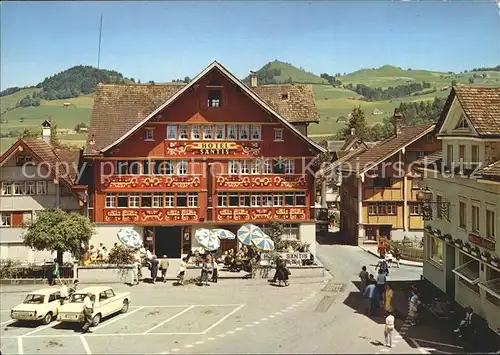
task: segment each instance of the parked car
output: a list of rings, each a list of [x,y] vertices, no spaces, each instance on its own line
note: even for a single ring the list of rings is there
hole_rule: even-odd
[[[125,313],[128,311],[130,300],[130,292],[119,293],[115,293],[111,287],[105,286],[98,286],[94,287],[90,287],[79,290],[73,293],[68,303],[61,306],[59,310],[59,315],[58,319],[62,322],[81,323],[85,321],[83,312],[84,308],[83,303],[85,296],[89,293],[94,295],[95,299],[92,317],[94,326],[97,326],[103,318],[116,313]]]
[[[41,321],[45,324],[49,324],[58,314],[58,310],[61,305],[60,289],[50,288],[45,288],[28,293],[26,297],[22,303],[14,307],[11,311],[11,318],[20,321]]]

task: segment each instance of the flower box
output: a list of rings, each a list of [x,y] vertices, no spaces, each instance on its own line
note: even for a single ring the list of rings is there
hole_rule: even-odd
[[[468,253],[471,253],[471,251],[470,247],[462,247],[463,250]]]
[[[485,256],[481,255],[481,259],[484,261],[488,261],[488,258]]]
[[[472,250],[471,253],[473,256],[478,257],[479,255],[480,254],[476,251]]]
[[[492,261],[490,261],[491,265],[492,265],[496,267],[499,267],[499,262],[497,261],[490,260]]]

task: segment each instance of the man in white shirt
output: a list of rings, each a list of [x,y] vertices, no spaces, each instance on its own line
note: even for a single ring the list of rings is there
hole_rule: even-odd
[[[67,285],[65,281],[62,281],[62,284],[60,290],[61,304],[64,304],[67,299],[68,299],[69,293]]]
[[[386,318],[385,319],[385,328],[384,332],[385,338],[385,342],[386,346],[392,348],[392,337],[395,326],[395,318],[389,310],[387,313],[388,314]]]
[[[82,328],[82,333],[87,333],[93,321],[92,315],[93,311],[93,305],[94,307],[93,300],[92,300],[94,296],[90,293],[87,293],[83,301],[84,310],[85,322]]]

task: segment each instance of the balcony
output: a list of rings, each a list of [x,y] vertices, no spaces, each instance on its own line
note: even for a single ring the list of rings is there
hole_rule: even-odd
[[[104,209],[104,222],[127,223],[154,223],[158,224],[179,223],[189,223],[202,221],[204,218],[200,216],[200,208],[196,207],[185,207],[181,208],[126,208]]]
[[[290,221],[302,221],[310,219],[307,207],[231,207],[227,207],[225,208],[216,208],[215,213],[215,220],[223,222],[266,222],[279,220],[280,221],[286,221],[290,224]]]
[[[202,189],[203,180],[202,175],[120,175],[122,176],[115,175],[104,179],[101,186],[103,191],[120,191],[124,190],[137,189],[155,191],[164,191],[169,189],[198,190]]]
[[[241,189],[264,189],[289,191],[291,189],[307,189],[307,181],[305,175],[299,174],[287,175],[289,174],[270,174],[268,175],[217,175],[215,179],[217,190],[236,190],[241,191]]]

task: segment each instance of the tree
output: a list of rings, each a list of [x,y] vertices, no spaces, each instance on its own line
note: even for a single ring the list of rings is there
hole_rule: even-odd
[[[57,125],[53,122],[50,119],[49,121],[51,124],[51,135],[50,139],[51,141],[51,145],[56,148],[61,148],[62,146],[62,145],[58,137],[57,136]]]
[[[473,77],[469,77],[469,83],[472,84],[475,82],[475,78]]]
[[[362,110],[360,105],[353,108],[350,114],[348,125],[341,133],[341,139],[347,139],[345,138],[352,134],[350,130],[354,128],[356,136],[362,140],[365,140],[366,136],[367,129],[367,125],[363,110]]]
[[[47,250],[57,252],[57,260],[61,265],[64,252],[70,252],[76,258],[80,258],[83,252],[84,248],[88,243],[95,230],[93,225],[88,218],[76,213],[69,213],[59,209],[53,210],[43,210],[37,212],[37,218],[29,225],[26,233],[22,236],[24,244],[36,250]]]
[[[183,81],[185,83],[189,83],[191,80],[189,76],[186,76]]]
[[[33,131],[33,130],[29,128],[25,128],[23,132],[21,134],[21,138],[25,138],[29,139],[30,138],[34,138],[38,137],[39,134],[38,133]]]
[[[451,86],[456,86],[457,84],[457,80],[455,79],[454,78],[451,82]]]
[[[284,224],[281,222],[277,221],[273,221],[269,223],[268,234],[271,239],[276,243],[284,232]]]

